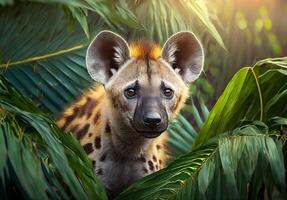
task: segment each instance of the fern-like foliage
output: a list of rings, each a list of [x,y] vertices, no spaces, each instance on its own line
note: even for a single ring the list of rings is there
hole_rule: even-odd
[[[1,116],[0,127],[0,199],[24,198],[25,199],[106,199],[106,195],[103,188],[94,173],[92,165],[81,146],[71,134],[65,133],[59,129],[50,117],[43,113],[34,106],[32,102],[24,98],[10,86],[4,78],[0,76],[0,112]]]
[[[122,35],[129,40],[136,37],[148,37],[162,43],[173,33],[184,30],[194,30],[192,20],[199,19],[206,28],[223,47],[223,42],[208,15],[207,7],[203,1],[174,1],[170,0],[164,1],[152,1],[148,0],[142,1],[122,1],[106,0],[102,1],[88,0],[28,0],[24,1],[0,0],[0,70],[4,75],[21,94],[32,99],[42,110],[57,114],[68,104],[72,102],[87,88],[91,85],[92,81],[87,72],[85,64],[85,54],[87,46],[96,34],[102,30],[106,29],[114,31]]]
[[[174,120],[171,123],[168,130],[169,136],[168,142],[170,158],[172,160],[176,158],[181,155],[188,153],[195,140],[198,135],[198,132],[202,126],[209,114],[209,111],[207,107],[204,103],[203,101],[199,101],[199,109],[193,101],[192,101],[186,105],[186,109],[190,110],[190,117],[195,120],[193,120],[195,124],[191,124],[186,117],[183,116],[183,114],[179,114],[179,116]]]
[[[121,194],[117,199],[217,199],[256,199],[261,188],[265,185],[269,195],[276,195],[282,199],[286,197],[285,169],[282,149],[283,145],[286,141],[286,135],[282,135],[279,129],[268,129],[267,125],[256,121],[256,122],[246,125],[211,139],[203,145],[196,149],[172,162],[168,167],[141,180]],[[282,124],[287,124],[287,119],[280,118]],[[277,127],[281,127],[281,123],[275,123],[271,125]]]

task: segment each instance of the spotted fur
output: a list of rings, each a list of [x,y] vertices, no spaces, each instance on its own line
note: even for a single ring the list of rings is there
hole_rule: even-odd
[[[202,70],[191,59],[193,66],[187,69],[190,56],[186,58],[178,56],[184,49],[180,46],[183,39],[194,48],[198,48],[197,39],[190,33],[179,34],[179,43],[171,36],[171,44],[167,43],[162,50],[158,44],[150,43],[145,40],[133,42],[128,46],[124,40],[119,36],[110,32],[105,32],[99,34],[89,47],[87,55],[87,66],[91,77],[101,84],[93,87],[84,92],[78,101],[66,108],[57,120],[58,126],[67,131],[72,131],[75,135],[92,161],[96,173],[101,179],[108,192],[110,199],[114,197],[136,180],[142,177],[164,168],[167,159],[166,152],[166,143],[168,135],[165,131],[155,138],[147,138],[145,134],[139,133],[135,127],[137,123],[135,116],[140,103],[135,104],[135,101],[127,100],[124,96],[125,88],[129,85],[139,84],[144,99],[151,98],[157,99],[163,111],[168,116],[167,120],[174,118],[183,106],[188,94],[188,87],[187,87],[184,73],[190,70],[196,73]],[[171,100],[162,98],[162,84],[166,84],[174,90],[174,95]],[[175,70],[174,64],[176,64],[179,70]],[[197,49],[192,50],[198,53]],[[192,74],[195,76],[199,74]]]

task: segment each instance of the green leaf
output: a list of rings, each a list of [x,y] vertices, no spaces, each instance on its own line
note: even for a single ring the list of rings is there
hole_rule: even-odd
[[[185,117],[181,114],[179,114],[177,119],[173,121],[169,127],[168,131],[169,135],[168,143],[171,148],[171,152],[169,152],[171,156],[171,159],[175,158],[185,153],[188,153],[194,141],[198,134],[196,130],[191,123],[189,123]],[[191,106],[192,107],[192,111],[191,113],[193,119],[194,117],[196,124],[196,126],[200,128],[204,120],[200,115],[199,111],[193,102]],[[204,106],[204,109],[205,115],[208,115],[208,110],[202,101],[201,106]]]
[[[7,5],[12,5],[14,2],[14,0],[0,0],[0,5],[4,6]]]
[[[1,154],[0,175],[0,191],[4,191],[8,199],[11,194],[12,189],[21,196],[27,199],[50,199],[51,196],[54,199],[69,199],[72,197],[76,199],[106,199],[106,195],[102,186],[97,177],[95,177],[94,170],[89,159],[83,149],[71,134],[65,133],[58,128],[51,118],[37,109],[32,102],[20,96],[7,82],[3,77],[0,77],[0,111],[1,115],[0,128],[0,138],[2,139],[0,143]]]
[[[191,10],[184,8],[184,2],[164,1],[165,2],[153,1],[119,1],[109,0],[105,1],[79,0],[33,0],[25,2],[11,2],[14,6],[0,6],[0,52],[1,56],[0,61],[0,68],[2,72],[18,91],[22,94],[32,99],[42,110],[51,112],[56,115],[65,107],[76,99],[81,95],[82,91],[91,86],[92,80],[88,74],[85,67],[85,53],[87,46],[92,38],[100,31],[106,29],[112,30],[126,37],[127,40],[144,36],[162,43],[173,33],[184,30],[192,30],[190,21],[185,20],[186,15],[190,15]],[[198,13],[205,15],[208,10],[203,9]],[[180,12],[183,6],[185,12]]]
[[[67,28],[67,24],[66,17],[60,8],[48,7],[40,5],[30,4],[24,6],[20,5],[16,7],[1,8],[0,17],[0,24],[7,25],[0,29],[0,37],[3,38],[0,42],[0,49],[3,54],[2,70],[5,75],[21,93],[33,99],[36,105],[42,105],[42,108],[57,113],[67,104],[78,97],[82,89],[90,85],[91,80],[83,64],[84,62],[85,49],[89,42],[79,27],[71,34]],[[102,21],[95,20],[95,25],[102,26]],[[11,29],[12,25],[14,34],[7,34]],[[46,14],[50,16],[50,20],[46,20]],[[29,26],[32,20],[34,26]],[[6,65],[9,69],[3,69]],[[5,45],[9,42],[9,46]]]
[[[278,140],[273,136],[275,132],[267,132],[257,123],[253,123],[223,134],[218,137],[214,137],[198,148],[175,160],[166,168],[148,176],[138,181],[122,193],[116,199],[163,199],[246,199],[248,195],[247,189],[251,192],[257,190],[258,185],[251,185],[255,180],[259,183],[267,183],[272,187],[280,188],[280,195],[284,196],[286,191],[285,178],[285,172],[282,148],[283,140]],[[270,168],[260,168],[267,165],[274,166]],[[276,136],[281,134],[276,129]],[[277,176],[281,173],[281,177]],[[273,155],[266,157],[266,155]]]
[[[210,160],[210,162],[205,163],[202,167],[202,168],[198,174],[198,184],[199,192],[203,195],[205,194],[209,185],[213,179],[214,178],[215,170],[215,165],[214,158],[213,156]]]
[[[287,75],[287,57],[282,58],[268,59],[259,62],[254,66],[240,69],[234,76],[220,97],[211,111],[200,132],[194,143],[194,148],[195,148],[202,144],[210,138],[218,135],[223,132],[233,129],[239,125],[242,119],[249,120],[262,120],[267,123],[267,119],[277,116],[281,116],[287,113],[286,103]]]
[[[87,12],[85,10],[81,9],[77,9],[73,7],[69,6],[68,7],[69,11],[70,10],[72,17],[76,19],[79,23],[81,26],[87,37],[88,38],[90,37],[89,32],[89,30],[87,18]]]
[[[205,1],[185,1],[186,10],[187,9],[189,9],[193,11],[193,12],[201,21],[208,29],[208,30],[210,33],[220,45],[222,47],[226,50],[226,48],[222,39],[220,35],[211,21],[209,16]]]
[[[188,30],[194,30],[193,23],[191,23],[194,19],[199,19],[208,31],[215,39],[220,45],[221,47],[225,48],[223,41],[217,30],[213,24],[208,14],[208,9],[203,1],[187,1],[183,0],[175,1],[170,0],[162,1],[155,1],[148,0],[144,1],[135,1],[135,3],[130,3],[131,10],[134,10],[135,15],[139,18],[139,20],[146,28],[145,33],[148,38],[152,39],[156,38],[160,43],[164,43],[165,41],[170,35],[179,31]],[[137,35],[139,33],[134,33]]]

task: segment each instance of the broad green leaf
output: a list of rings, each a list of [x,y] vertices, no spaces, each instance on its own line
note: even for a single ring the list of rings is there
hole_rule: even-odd
[[[286,105],[287,73],[287,57],[282,58],[268,59],[258,62],[255,66],[243,68],[236,73],[220,97],[211,111],[200,132],[194,143],[194,148],[195,148],[202,144],[210,138],[226,131],[231,130],[238,126],[242,120],[263,120],[263,122],[272,117],[286,115],[287,111]]]

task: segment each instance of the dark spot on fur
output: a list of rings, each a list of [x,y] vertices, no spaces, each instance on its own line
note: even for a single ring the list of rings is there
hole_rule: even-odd
[[[77,125],[75,125],[72,127],[70,131],[74,133],[76,133],[79,127],[78,123]]]
[[[111,128],[109,124],[109,122],[107,122],[106,125],[105,129],[105,133],[111,133]]]
[[[147,168],[143,167],[143,171],[146,173],[148,173],[148,172]]]
[[[102,168],[99,168],[96,173],[99,175],[102,175],[103,173],[103,172]]]
[[[95,136],[95,147],[96,149],[100,149],[101,147],[101,139],[98,135],[96,138]]]
[[[83,146],[83,147],[85,151],[88,155],[93,152],[93,147],[92,143],[88,143]]]
[[[140,159],[140,161],[145,162],[146,162],[146,161],[145,157],[141,154]]]
[[[154,154],[152,158],[154,162],[157,162],[157,159]]]
[[[95,125],[98,121],[101,115],[102,114],[98,111],[95,115],[93,121]]]
[[[161,146],[160,145],[156,145],[157,150],[160,150],[161,148]]]
[[[149,169],[153,171],[154,169],[154,165],[152,161],[150,160],[148,161]]]
[[[89,132],[88,137],[91,137],[92,135],[92,133],[90,133]]]
[[[92,164],[95,169],[96,166],[96,161],[94,160],[92,160]]]
[[[62,128],[64,131],[67,127],[76,116],[78,115],[79,109],[78,107],[74,107],[73,110],[72,114],[68,116],[65,118],[65,122]]]
[[[83,138],[87,133],[90,126],[91,125],[87,124],[77,132],[77,139],[79,140]]]
[[[159,160],[159,164],[161,165],[162,164],[162,160]]]
[[[88,120],[91,116],[94,110],[93,108],[96,106],[96,101],[94,100],[90,100],[88,104],[85,109],[87,114],[87,118]]]
[[[104,154],[100,157],[100,161],[103,162],[106,160],[106,154]]]
[[[84,115],[86,111],[87,106],[88,106],[92,99],[89,97],[86,98],[86,103],[82,106],[80,112],[79,113],[79,117],[85,116]]]
[[[158,165],[155,166],[156,170],[160,169],[158,167]]]

